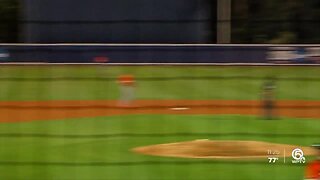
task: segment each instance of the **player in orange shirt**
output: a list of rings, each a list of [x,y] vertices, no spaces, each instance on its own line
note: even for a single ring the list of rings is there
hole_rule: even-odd
[[[135,79],[133,75],[120,75],[118,78],[118,83],[120,86],[120,98],[119,105],[122,106],[130,106],[131,103],[134,99],[135,83]]]
[[[308,180],[320,180],[320,144],[316,145],[314,145],[312,146],[318,149],[318,152],[317,159],[308,164],[306,168],[305,175],[305,179]]]

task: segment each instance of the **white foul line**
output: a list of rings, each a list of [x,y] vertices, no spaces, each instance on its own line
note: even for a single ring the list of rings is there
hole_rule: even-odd
[[[174,108],[169,108],[172,110],[179,110],[177,111],[181,110],[179,111],[183,110],[187,110],[191,108],[185,107],[176,107]]]

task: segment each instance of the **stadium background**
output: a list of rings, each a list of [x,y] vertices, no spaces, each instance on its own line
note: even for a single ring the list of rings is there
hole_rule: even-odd
[[[144,45],[128,44],[124,45],[96,44],[1,44],[0,89],[0,130],[0,162],[1,178],[7,179],[182,179],[263,179],[303,179],[304,164],[277,163],[268,165],[267,161],[232,161],[185,159],[147,156],[134,153],[130,149],[140,146],[200,139],[223,140],[251,140],[308,146],[318,141],[320,136],[319,95],[318,91],[320,86],[317,45],[190,45]],[[224,23],[216,20],[216,5],[212,5],[210,10],[202,4],[207,1],[189,1],[183,5],[179,2],[138,1],[146,5],[146,10],[141,10],[139,6],[128,1],[119,1],[117,12],[112,6],[117,1],[96,1],[90,5],[82,1],[77,1],[76,5],[62,1],[38,1],[26,0],[22,10],[22,15],[15,21],[1,21],[16,30],[8,30],[7,26],[0,29],[12,36],[1,36],[1,42],[55,43],[94,42],[113,43],[111,42],[194,43],[216,42],[215,27],[217,23]],[[249,43],[258,42],[319,43],[318,35],[314,30],[319,24],[317,17],[309,11],[310,15],[305,19],[291,19],[296,13],[289,14],[287,19],[267,19],[262,13],[260,19],[252,19],[242,13],[241,19],[233,21],[232,42]],[[260,110],[260,106],[254,105],[221,104],[238,100],[260,101],[262,85],[270,75],[276,79],[276,99],[280,102],[290,102],[289,106],[278,106],[278,111],[292,112],[292,114],[281,115],[278,120],[269,121],[260,118],[260,114],[225,113],[215,114],[210,113],[219,109]],[[139,109],[138,113],[128,114],[138,109],[123,109],[112,104],[120,97],[116,78],[122,74],[133,74],[137,80],[137,99],[155,103]],[[187,111],[171,112],[167,114],[155,113],[154,105],[165,100],[214,100],[218,105],[199,104],[207,109],[209,113],[188,115]],[[188,66],[151,66],[138,66],[126,66],[112,63],[138,63],[146,63],[196,63]],[[275,58],[283,64],[295,66],[278,66],[269,56],[274,50],[286,53]],[[258,3],[254,1],[242,1],[250,13]],[[307,6],[295,5],[299,9],[307,10],[309,6],[318,7],[316,2],[308,0]],[[133,19],[97,19],[97,17],[113,17],[119,14]],[[106,57],[109,63],[97,64],[93,63],[96,57]],[[168,19],[143,19],[147,13]],[[60,63],[81,62],[88,64],[64,65]],[[261,3],[261,9],[270,10],[270,7]],[[157,25],[152,25],[147,33],[145,30],[154,20]],[[113,116],[112,111],[128,112]],[[133,8],[133,11],[123,11],[124,6]],[[272,34],[268,29],[274,31],[276,25],[280,29]],[[215,63],[232,63],[220,67]],[[282,3],[276,12],[288,4]],[[185,19],[173,19],[177,14]],[[120,28],[119,24],[133,28]],[[234,63],[246,63],[238,67]],[[241,3],[236,6],[233,0],[233,7],[240,7]],[[141,114],[141,109],[150,110]],[[84,14],[85,6],[90,10]],[[169,13],[164,13],[163,9],[168,9]],[[102,25],[107,27],[91,28]],[[85,117],[82,112],[89,112]],[[167,110],[172,106],[164,106]],[[308,161],[315,157],[307,157]]]

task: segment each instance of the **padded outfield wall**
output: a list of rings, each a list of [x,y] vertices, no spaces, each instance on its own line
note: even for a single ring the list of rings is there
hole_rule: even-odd
[[[181,44],[0,44],[0,58],[1,62],[28,62],[51,63],[140,63],[248,63],[246,64],[255,63],[286,64],[320,64],[320,45],[203,45]]]

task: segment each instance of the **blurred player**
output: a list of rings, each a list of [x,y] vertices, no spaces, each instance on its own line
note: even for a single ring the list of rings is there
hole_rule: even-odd
[[[93,61],[93,62],[97,64],[96,69],[98,74],[101,75],[105,75],[106,70],[105,72],[106,67],[105,64],[109,62],[109,58],[104,56],[98,56],[94,58]]]
[[[120,75],[118,78],[118,83],[120,87],[120,96],[119,105],[125,107],[130,106],[130,105],[134,99],[135,84],[135,80],[133,75]]]
[[[320,144],[312,146],[318,149],[317,159],[307,164],[305,174],[305,179],[308,180],[320,180]]]
[[[274,113],[275,105],[275,93],[274,95],[275,87],[275,83],[273,78],[268,78],[268,80],[263,84],[262,91],[262,98],[263,114],[263,118],[266,119],[270,120],[271,119],[275,119],[275,111]]]

